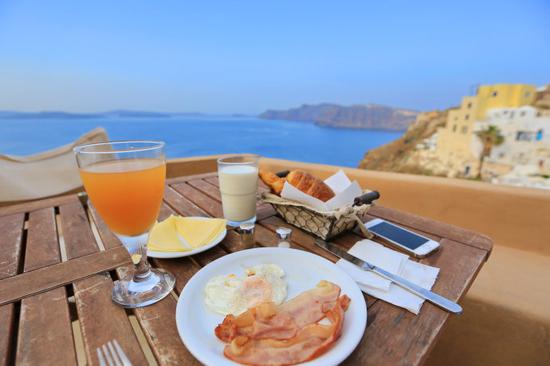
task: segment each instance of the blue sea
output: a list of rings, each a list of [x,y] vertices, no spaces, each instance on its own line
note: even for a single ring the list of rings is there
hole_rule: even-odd
[[[0,119],[0,154],[23,155],[37,153],[69,143],[96,126],[105,128],[111,140],[140,139],[164,140],[167,144],[167,158],[233,153],[254,153],[268,157],[352,167],[356,167],[366,151],[389,142],[400,137],[401,132],[396,132],[319,127],[312,123],[302,122],[269,120],[241,117],[199,117],[137,118],[30,119]]]

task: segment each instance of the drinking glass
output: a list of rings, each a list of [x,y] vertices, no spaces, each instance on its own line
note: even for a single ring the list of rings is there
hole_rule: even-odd
[[[106,224],[122,242],[130,254],[135,267],[133,274],[115,282],[112,292],[113,301],[125,307],[132,308],[145,306],[156,302],[167,296],[174,287],[175,279],[172,274],[161,269],[152,269],[147,261],[147,246],[149,231],[155,223],[160,209],[164,192],[166,169],[164,149],[164,142],[154,141],[121,141],[90,144],[76,147],[74,149],[84,187],[93,205]]]
[[[228,224],[232,226],[239,226],[244,223],[254,223],[256,220],[256,207],[258,180],[258,162],[260,157],[257,155],[239,155],[218,159],[218,173],[224,218],[228,220]]]

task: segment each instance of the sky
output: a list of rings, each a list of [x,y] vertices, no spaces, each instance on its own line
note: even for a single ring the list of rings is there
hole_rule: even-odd
[[[267,109],[283,109],[309,103],[332,102],[346,105],[372,103],[422,110],[442,109],[455,105],[478,84],[505,83],[526,83],[540,85],[550,83],[550,0],[501,1],[298,1],[145,1],[133,0],[55,1],[0,0],[0,110],[90,112],[123,109],[224,114],[233,113],[257,114]]]

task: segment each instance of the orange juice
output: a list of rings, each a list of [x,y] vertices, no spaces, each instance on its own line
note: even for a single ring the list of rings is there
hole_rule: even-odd
[[[140,235],[148,231],[154,224],[159,212],[163,197],[166,171],[166,164],[162,161],[151,159],[125,159],[96,163],[81,169],[80,175],[86,190],[95,208],[111,230],[118,234],[130,236]]]

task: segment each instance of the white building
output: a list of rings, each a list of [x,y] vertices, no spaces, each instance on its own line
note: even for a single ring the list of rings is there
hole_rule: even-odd
[[[486,120],[477,123],[475,130],[481,130],[486,128],[490,125],[496,126],[504,137],[504,142],[499,146],[495,146],[492,150],[491,154],[487,161],[491,163],[502,164],[514,167],[519,165],[530,166],[532,171],[538,172],[538,174],[548,174],[550,171],[550,116],[544,116],[537,109],[530,106],[525,106],[517,108],[511,108],[493,109],[488,111]]]
[[[437,146],[437,133],[438,132],[434,133],[429,137],[424,139],[419,143],[416,145],[416,149],[419,150],[424,150],[435,151]]]

